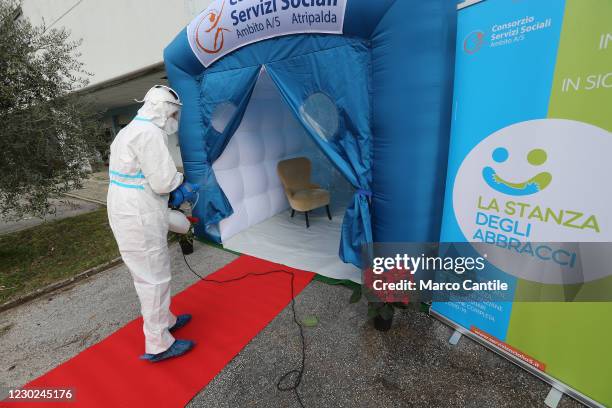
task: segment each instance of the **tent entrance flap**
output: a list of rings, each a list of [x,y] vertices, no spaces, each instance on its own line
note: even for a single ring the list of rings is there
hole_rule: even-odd
[[[263,220],[286,208],[275,167],[282,156],[300,156],[300,146],[294,145],[298,137],[306,133],[313,143],[348,181],[355,192],[347,207],[341,228],[339,256],[344,262],[361,266],[361,245],[372,242],[370,219],[370,192],[372,155],[370,121],[370,50],[365,42],[347,40],[345,45],[256,66],[220,71],[204,72],[200,79],[202,120],[204,125],[204,147],[206,155],[205,199],[194,210],[205,222],[205,229],[200,225],[196,233],[205,235],[219,242],[247,227]],[[250,110],[273,109],[275,119],[271,119],[266,127],[248,128],[258,121],[243,121],[258,80],[262,77],[260,89],[266,89],[265,83],[274,83],[284,102],[265,100],[266,90],[258,90],[258,98],[264,101]],[[224,177],[232,172],[253,182],[228,182],[224,189],[216,177]],[[242,164],[249,164],[254,169],[231,169],[232,151],[237,151]],[[238,200],[240,208],[235,208],[226,194],[243,196]],[[238,131],[235,148],[223,153]],[[240,136],[249,132],[258,136],[252,137]],[[247,200],[246,193],[259,195]],[[280,134],[284,142],[274,144]],[[255,206],[266,210],[254,211]],[[266,142],[273,147],[266,150]],[[247,208],[254,214],[250,217]],[[293,124],[288,118],[294,117]]]
[[[352,194],[352,188],[344,178],[329,162],[288,108],[265,69],[262,69],[248,105],[239,126],[221,155],[213,164],[214,175],[231,206],[233,214],[219,222],[218,231],[222,243],[239,233],[288,209],[289,205],[284,190],[277,173],[277,166],[280,161],[291,158],[300,157],[307,157],[312,164],[312,180],[332,193],[334,207],[345,207]],[[213,113],[213,123],[222,124],[227,121],[224,117],[231,108],[222,107]],[[339,238],[334,247],[338,246]]]
[[[266,71],[262,69],[239,127],[234,134],[219,158],[213,165],[215,177],[233,209],[233,214],[220,222],[218,229],[224,248],[339,279],[348,279],[359,282],[361,278],[360,270],[352,265],[343,263],[339,258],[337,249],[340,241],[341,225],[347,204],[352,200],[353,188],[339,171],[329,161],[292,113]],[[283,187],[277,174],[278,161],[294,157],[307,157],[312,163],[311,180],[331,193],[332,221],[328,219],[325,207],[309,212],[310,228],[306,228],[304,213],[297,213],[292,217]],[[220,111],[219,115],[214,115],[212,120],[218,124],[226,120],[220,115],[227,115]]]

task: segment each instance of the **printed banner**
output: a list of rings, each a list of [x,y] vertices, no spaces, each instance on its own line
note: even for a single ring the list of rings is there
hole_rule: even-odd
[[[207,67],[229,53],[248,44],[278,36],[301,33],[317,33],[342,34],[347,0],[215,0],[209,7],[190,23],[187,29],[189,43],[193,51],[202,64]]]
[[[541,254],[542,272],[537,279],[525,275],[520,263],[495,265],[513,289],[513,302],[434,303],[433,310],[497,346],[534,363],[530,364],[597,402],[612,406],[612,354],[608,351],[612,330],[612,302],[589,303],[580,301],[595,289],[612,291],[611,260],[605,262],[565,295],[577,302],[520,302],[528,292],[551,290],[569,276],[575,266],[571,251],[555,251],[549,244],[539,253],[535,243],[612,242],[612,185],[609,180],[612,170],[612,0],[487,0],[459,11],[453,122],[442,235],[441,240],[447,242],[465,241],[491,244],[509,250],[522,250],[521,243],[530,242],[531,254]],[[551,276],[547,273],[546,263],[567,269],[568,275]],[[596,258],[583,254],[585,262]],[[600,260],[612,255],[596,254]]]

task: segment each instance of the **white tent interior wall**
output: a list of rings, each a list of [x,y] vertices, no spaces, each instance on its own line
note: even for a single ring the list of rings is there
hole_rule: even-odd
[[[345,208],[352,196],[352,187],[327,159],[311,139],[287,106],[269,75],[263,68],[242,121],[220,158],[212,165],[216,177],[232,206],[234,213],[220,223],[219,228],[224,248],[266,259],[293,267],[318,273],[338,279],[348,279],[359,282],[361,278],[360,269],[343,263],[338,256],[341,224]],[[307,230],[303,214],[290,218],[289,204],[277,173],[278,161],[295,157],[308,157],[312,163],[312,180],[331,192],[331,205],[333,220],[329,221],[323,207],[310,213],[311,227]],[[230,106],[220,106],[213,115],[213,126],[223,128],[234,108]]]

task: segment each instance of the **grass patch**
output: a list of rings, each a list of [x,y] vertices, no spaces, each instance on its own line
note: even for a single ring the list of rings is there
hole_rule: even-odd
[[[118,249],[108,222],[106,208],[102,208],[93,212],[57,221],[48,222],[26,230],[0,236],[0,303],[30,292],[47,285],[76,275],[81,272],[109,261],[119,256]]]

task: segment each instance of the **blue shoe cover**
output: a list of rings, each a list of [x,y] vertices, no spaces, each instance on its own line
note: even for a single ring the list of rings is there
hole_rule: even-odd
[[[186,353],[190,350],[195,346],[195,342],[188,340],[176,340],[169,349],[161,353],[157,354],[145,354],[140,357],[141,360],[146,360],[154,363],[162,361],[171,358],[178,357]]]
[[[176,323],[168,330],[171,332],[175,331],[183,327],[188,323],[189,323],[192,317],[190,314],[184,314],[177,316],[177,318]]]

